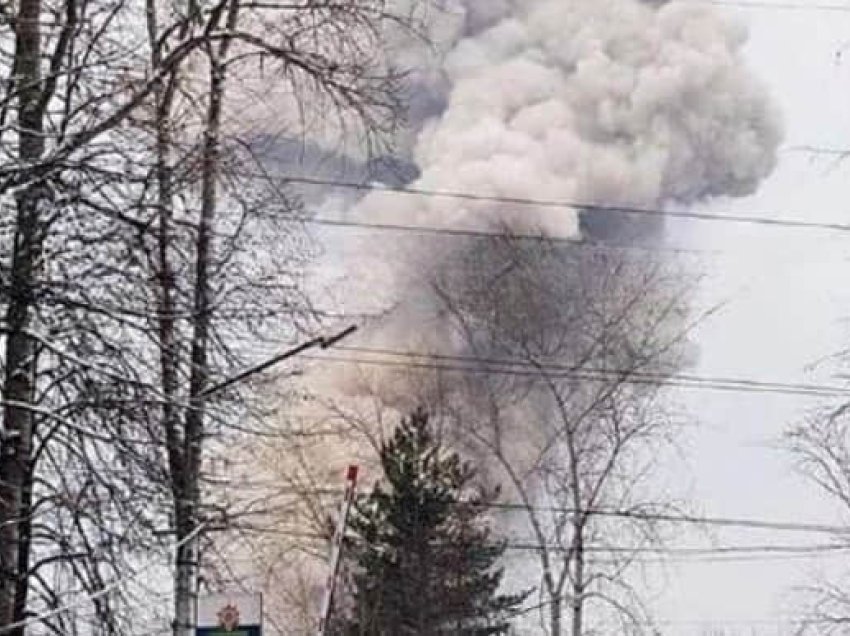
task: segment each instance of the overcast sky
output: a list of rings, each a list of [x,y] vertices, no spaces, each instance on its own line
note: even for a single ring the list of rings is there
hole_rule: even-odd
[[[697,337],[701,353],[698,373],[836,384],[834,363],[816,363],[850,343],[850,234],[712,223],[681,223],[672,228],[670,242],[684,241],[706,249],[729,250],[729,254],[704,257],[708,277],[702,291],[705,303],[728,301],[725,309],[701,328]],[[751,35],[746,58],[757,75],[766,82],[784,117],[786,137],[778,168],[754,196],[739,200],[713,202],[706,208],[715,213],[731,213],[849,223],[850,164],[833,156],[805,153],[801,147],[850,149],[850,12],[722,8],[746,21]],[[689,475],[697,508],[709,515],[836,523],[849,519],[794,471],[790,458],[778,442],[785,427],[803,415],[812,401],[789,396],[696,392],[681,395],[700,424],[688,437]],[[729,634],[790,634],[792,626],[781,617],[794,612],[802,597],[793,587],[809,582],[819,569],[840,569],[842,557],[827,559],[781,559],[765,562],[678,564],[669,568],[667,589],[658,598],[659,615],[671,622],[669,634],[697,634],[710,627],[725,628]],[[718,543],[825,542],[825,536],[725,531],[715,537]]]

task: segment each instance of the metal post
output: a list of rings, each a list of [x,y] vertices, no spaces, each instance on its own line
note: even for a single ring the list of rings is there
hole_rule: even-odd
[[[330,570],[326,583],[317,636],[325,636],[333,603],[333,597],[340,565],[342,546],[348,517],[355,493],[358,470],[356,464],[348,467],[344,497],[337,525],[332,542],[329,562]]]

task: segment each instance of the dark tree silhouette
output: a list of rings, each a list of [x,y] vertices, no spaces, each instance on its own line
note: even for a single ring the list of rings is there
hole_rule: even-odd
[[[385,482],[377,484],[368,499],[357,507],[351,525],[357,535],[352,600],[345,617],[338,619],[336,633],[347,635],[481,635],[508,633],[510,616],[525,598],[525,594],[498,594],[504,572],[497,564],[505,549],[504,544],[492,538],[484,512],[498,494],[498,488],[488,490],[475,486],[475,470],[455,453],[444,448],[429,422],[429,415],[421,408],[402,421],[391,440],[382,446],[380,456]]]

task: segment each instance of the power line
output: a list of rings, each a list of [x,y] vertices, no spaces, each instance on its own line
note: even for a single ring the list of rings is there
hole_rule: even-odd
[[[675,0],[675,4],[698,4],[759,10],[780,10],[826,12],[850,12],[850,5],[843,4],[817,3],[806,4],[782,1],[758,0]]]
[[[576,247],[600,251],[621,252],[662,252],[693,255],[720,254],[722,250],[711,250],[660,245],[617,245],[591,241],[585,239],[560,236],[551,236],[540,233],[516,232],[512,231],[500,232],[472,229],[376,222],[370,222],[307,216],[283,218],[283,222],[296,222],[313,225],[342,228],[363,229],[386,232],[465,238],[501,238],[559,244],[566,244]]]
[[[681,219],[815,230],[850,232],[850,225],[839,223],[808,221],[800,219],[786,219],[733,214],[719,215],[698,212],[665,210],[660,208],[610,205],[561,200],[489,195],[467,192],[431,189],[412,186],[396,186],[384,184],[346,181],[326,178],[318,178],[299,176],[288,176],[277,178],[261,174],[245,174],[244,176],[288,183],[338,188],[369,192],[379,192],[403,195],[522,206],[642,216],[657,218],[677,218]]]
[[[850,157],[850,148],[825,147],[809,145],[799,145],[786,148],[788,152],[801,152],[810,154],[830,156],[841,159]]]
[[[808,4],[785,2],[777,2],[765,0],[678,0],[679,3],[684,4],[690,3],[763,10],[781,10],[804,11],[835,12],[850,12],[850,5],[818,3]]]
[[[275,181],[412,195],[434,197],[441,197],[543,207],[555,207],[579,210],[613,212],[625,214],[638,214],[710,221],[718,221],[846,232],[850,230],[850,225],[845,224],[737,215],[724,215],[622,206],[613,206],[485,195],[444,191],[436,191],[407,187],[292,176],[276,178],[268,174],[237,173],[237,176]],[[695,255],[722,254],[723,250],[711,250],[660,245],[615,245],[562,236],[548,236],[542,233],[514,232],[503,234],[498,232],[468,228],[453,228],[428,225],[360,221],[322,217],[296,216],[281,219],[285,222],[340,228],[364,229],[387,232],[466,238],[495,238],[506,236],[512,239],[542,241],[603,251],[624,252],[664,252]]]
[[[583,547],[583,552],[589,555],[606,555],[606,559],[590,558],[594,563],[617,562],[616,555],[622,555],[640,563],[663,562],[674,560],[684,560],[704,562],[721,562],[760,561],[793,558],[805,558],[817,555],[831,555],[850,551],[850,546],[834,544],[786,545],[764,544],[762,545],[728,545],[704,547],[650,546],[615,546],[591,545]],[[501,543],[507,551],[520,552],[571,552],[574,548],[568,545],[532,541],[509,537]],[[221,527],[223,531],[240,531],[328,542],[328,536],[318,532],[291,530],[279,528],[262,528],[254,526],[244,526],[232,528]],[[658,558],[652,559],[642,555],[650,555]]]
[[[712,376],[701,376],[692,374],[652,372],[633,370],[586,368],[554,363],[536,363],[529,361],[429,353],[423,354],[387,348],[352,346],[339,346],[338,350],[351,352],[423,360],[435,360],[490,365],[501,367],[515,367],[543,371],[563,372],[607,376],[636,378],[660,381],[671,379],[683,382],[704,383],[740,386],[756,389],[791,391],[797,391],[835,397],[850,397],[850,390],[837,386],[755,380],[747,378],[736,378]]]
[[[762,553],[770,555],[804,555],[816,553],[833,553],[850,551],[850,546],[833,544],[787,545],[763,544],[765,545],[729,545],[704,547],[646,546],[620,546],[586,545],[582,549],[585,554],[630,555],[648,554],[657,555],[703,556],[724,555],[739,555],[750,556]],[[298,538],[328,541],[328,536],[318,532],[291,530],[277,528],[237,527],[212,528],[212,530],[253,532]],[[554,552],[570,552],[575,550],[573,546],[554,543],[540,543],[536,541],[517,538],[507,538],[503,543],[506,549],[517,551],[539,551],[543,549]]]
[[[570,515],[581,514],[599,517],[608,517],[712,527],[718,527],[785,532],[818,533],[845,536],[850,536],[850,527],[846,526],[811,522],[787,521],[762,519],[652,512],[636,510],[608,509],[600,508],[579,510],[563,506],[531,505],[515,502],[474,502],[477,508],[526,512],[531,511]],[[338,488],[304,487],[292,486],[280,487],[277,481],[260,482],[256,481],[249,484],[235,484],[245,487],[260,487],[264,485],[277,489],[283,495],[342,497],[343,491]],[[459,501],[454,505],[470,505],[470,502]],[[360,497],[368,496],[367,493],[359,493]]]
[[[547,377],[570,378],[592,382],[599,382],[615,380],[623,384],[661,387],[666,386],[679,388],[746,393],[767,393],[819,398],[836,397],[848,398],[848,391],[835,387],[811,385],[805,388],[777,383],[758,385],[745,381],[713,382],[709,379],[697,381],[689,380],[677,380],[674,374],[667,380],[641,377],[630,377],[629,372],[622,370],[584,372],[580,371],[553,371]],[[522,377],[541,377],[541,370],[532,368],[526,369],[513,366],[504,367],[494,366],[477,366],[447,362],[423,362],[412,360],[397,360],[350,356],[343,357],[316,355],[303,355],[304,359],[340,364],[360,364],[372,366],[468,373],[483,375],[496,375]]]
[[[590,554],[618,554],[629,555],[648,554],[659,555],[702,556],[725,555],[789,554],[793,555],[802,554],[843,552],[850,551],[850,546],[844,546],[832,544],[816,544],[812,545],[731,545],[702,548],[693,547],[637,546],[584,546],[583,551]],[[543,549],[555,552],[568,552],[574,550],[572,546],[556,544],[540,544],[534,541],[526,542],[508,540],[506,547],[513,550],[530,551],[539,551]]]
[[[590,516],[624,518],[645,521],[653,521],[691,525],[788,532],[823,533],[837,535],[850,535],[850,528],[844,526],[816,523],[765,520],[761,519],[706,516],[666,513],[657,513],[628,510],[604,509],[578,510],[571,508],[555,506],[528,506],[518,503],[506,503],[492,502],[484,506],[499,509],[525,511],[529,510],[563,514],[586,514]]]

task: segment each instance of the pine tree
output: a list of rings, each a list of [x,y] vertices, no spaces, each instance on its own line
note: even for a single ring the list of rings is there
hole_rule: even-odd
[[[383,445],[380,454],[385,483],[376,485],[368,499],[357,506],[351,525],[355,533],[352,606],[347,617],[338,620],[336,632],[345,636],[482,636],[508,633],[510,614],[525,600],[526,594],[502,595],[498,593],[504,570],[496,565],[505,550],[504,543],[492,539],[490,529],[482,515],[498,493],[498,489],[487,490],[474,486],[475,470],[455,453],[446,451],[435,437],[426,412],[420,409],[402,421],[391,440]]]

